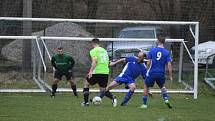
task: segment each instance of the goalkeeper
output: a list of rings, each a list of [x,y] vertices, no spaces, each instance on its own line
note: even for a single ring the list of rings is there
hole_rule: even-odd
[[[76,86],[76,82],[75,82],[72,69],[75,63],[75,62],[72,56],[69,55],[63,52],[63,47],[58,47],[57,49],[58,53],[53,56],[52,55],[51,63],[55,70],[54,73],[54,80],[52,86],[52,92],[51,97],[54,97],[58,86],[57,85],[60,80],[61,80],[63,75],[66,76],[67,81],[69,81],[71,85],[71,87],[73,91],[74,96],[78,97],[77,92]]]

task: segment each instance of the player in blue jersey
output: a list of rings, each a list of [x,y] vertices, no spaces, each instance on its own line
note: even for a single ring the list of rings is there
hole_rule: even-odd
[[[125,67],[124,68],[121,73],[107,86],[105,91],[102,93],[101,93],[100,97],[102,98],[106,93],[107,92],[115,87],[116,87],[122,84],[125,84],[125,88],[129,89],[129,91],[125,96],[121,104],[121,106],[125,106],[127,105],[129,100],[133,94],[136,88],[135,79],[140,75],[142,75],[143,78],[145,78],[146,74],[147,71],[146,66],[144,63],[145,54],[143,52],[139,52],[137,57],[133,56],[128,57],[120,59],[119,60],[115,62],[111,62],[110,65],[111,66],[113,66],[117,64],[118,63],[126,63]]]
[[[157,40],[157,42],[158,46],[154,48],[151,48],[147,56],[148,61],[147,64],[147,68],[148,68],[146,77],[145,81],[143,99],[143,105],[141,105],[141,108],[147,108],[147,99],[148,95],[149,87],[153,87],[154,83],[156,82],[160,89],[161,89],[162,95],[166,105],[169,107],[167,108],[172,108],[168,99],[167,89],[166,89],[164,85],[165,83],[165,66],[167,65],[168,68],[170,81],[172,81],[172,64],[171,66],[172,59],[170,55],[170,52],[164,48],[165,38],[159,36]]]

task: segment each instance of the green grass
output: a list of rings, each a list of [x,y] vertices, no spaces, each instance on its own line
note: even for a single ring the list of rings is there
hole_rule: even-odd
[[[90,105],[89,107],[81,107],[80,104],[82,101],[82,96],[80,95],[78,99],[73,97],[68,93],[58,94],[55,99],[50,98],[47,94],[32,93],[24,94],[26,93],[18,94],[12,94],[9,93],[5,94],[0,94],[0,108],[1,106],[0,115],[0,121],[102,121],[144,121],[142,120],[149,121],[214,121],[215,117],[214,113],[215,111],[215,95],[200,96],[197,100],[192,99],[192,96],[188,95],[171,95],[171,101],[174,107],[173,109],[168,109],[159,95],[155,95],[149,99],[149,105],[148,109],[142,109],[138,108],[141,104],[141,94],[135,94],[131,100],[128,106],[124,107],[118,106],[115,108],[113,108],[109,99],[104,98],[102,104],[99,106]],[[119,103],[125,94],[119,93],[117,95]]]
[[[9,72],[0,72],[0,89],[37,89],[39,88],[32,78],[32,73],[24,73],[15,71],[11,71]]]
[[[39,88],[35,82],[31,81],[26,82],[24,81],[18,81],[16,82],[0,82],[0,89],[39,89]]]
[[[89,107],[81,107],[80,105],[83,100],[82,93],[79,93],[79,98],[75,98],[68,93],[58,93],[55,99],[50,98],[49,94],[45,93],[0,93],[0,121],[102,121],[166,121],[214,121],[215,117],[214,113],[215,111],[215,94],[213,90],[209,86],[204,83],[203,79],[204,75],[204,71],[199,71],[198,95],[198,99],[194,100],[192,95],[174,94],[170,94],[170,100],[174,107],[172,110],[168,109],[159,94],[153,94],[153,98],[149,98],[149,106],[147,110],[138,108],[142,103],[141,94],[135,94],[130,101],[129,105],[125,107],[118,106],[115,108],[113,108],[109,99],[104,98],[102,104],[99,106],[90,105]],[[116,93],[119,104],[123,98],[124,94],[122,93]],[[61,81],[59,87],[69,87],[66,81]],[[78,78],[78,87],[83,87],[83,79]],[[143,83],[140,78],[137,83],[139,89]],[[26,84],[15,84],[16,88],[18,86],[19,88]],[[91,93],[92,98],[96,93]],[[50,85],[52,80],[50,75]],[[96,85],[91,88],[97,87]],[[123,89],[123,86],[119,87]],[[2,87],[1,83],[0,87]]]

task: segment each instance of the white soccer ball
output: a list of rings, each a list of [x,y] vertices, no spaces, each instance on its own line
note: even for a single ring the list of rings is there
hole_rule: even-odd
[[[96,105],[100,105],[102,103],[102,99],[98,96],[95,96],[92,101],[93,104]]]

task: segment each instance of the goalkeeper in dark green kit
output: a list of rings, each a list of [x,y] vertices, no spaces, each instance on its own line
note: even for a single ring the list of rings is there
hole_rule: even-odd
[[[60,80],[61,80],[63,75],[65,75],[68,82],[69,81],[71,85],[71,87],[73,91],[74,96],[78,97],[77,92],[76,86],[76,82],[75,82],[73,73],[72,69],[75,63],[74,59],[69,55],[64,53],[62,47],[58,47],[57,49],[58,53],[52,56],[51,62],[53,67],[55,68],[54,77],[54,81],[52,87],[52,92],[51,97],[54,97],[57,89],[57,85]]]

